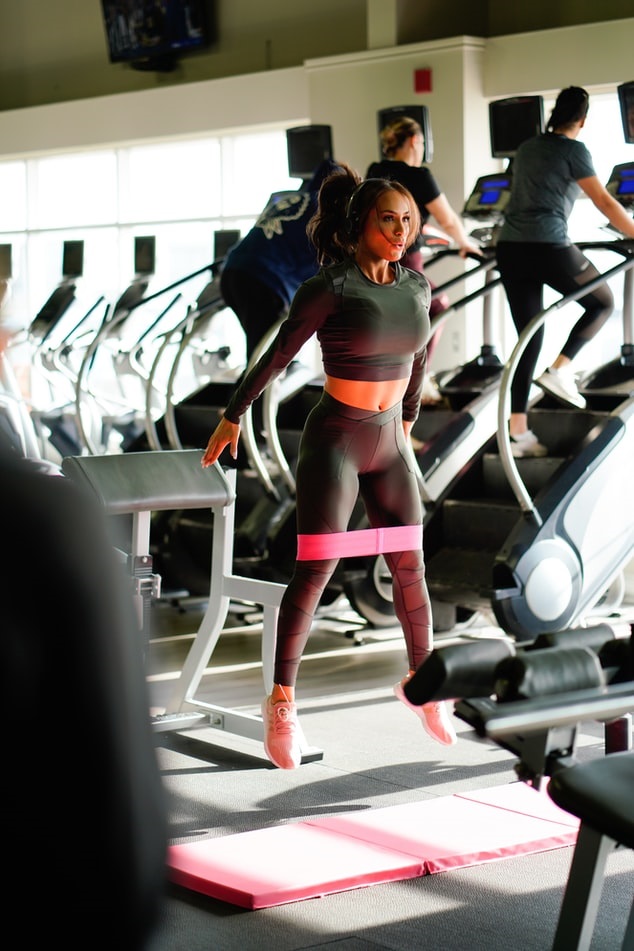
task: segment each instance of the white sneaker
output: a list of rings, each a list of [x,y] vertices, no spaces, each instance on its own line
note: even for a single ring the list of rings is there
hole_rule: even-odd
[[[272,763],[282,769],[294,769],[299,767],[301,763],[301,751],[297,732],[298,724],[296,703],[282,702],[273,703],[271,697],[267,696],[262,703],[261,710],[264,723],[264,746],[267,756]]]
[[[516,458],[533,457],[545,457],[548,453],[548,449],[544,445],[540,443],[535,435],[532,431],[528,430],[525,432],[515,436],[510,436],[511,450],[512,455]]]
[[[578,391],[575,375],[570,366],[566,366],[558,369],[549,368],[534,382],[543,390],[566,404],[582,409],[586,408],[586,400]]]
[[[395,696],[419,718],[426,733],[432,738],[443,745],[448,746],[454,745],[457,741],[457,736],[445,703],[441,701],[434,701],[421,705],[416,705],[410,702],[406,696],[403,687],[409,678],[409,676],[402,681],[394,685],[393,690]]]

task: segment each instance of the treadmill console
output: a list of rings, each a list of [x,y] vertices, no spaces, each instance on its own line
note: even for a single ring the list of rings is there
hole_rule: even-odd
[[[56,287],[32,322],[29,328],[29,334],[42,342],[56,326],[75,300],[76,283],[65,280]]]
[[[483,176],[478,179],[472,192],[465,204],[463,211],[463,215],[474,219],[492,221],[500,221],[510,198],[512,179],[511,173],[505,172]]]
[[[623,206],[627,209],[634,207],[634,163],[624,163],[614,167],[606,186],[607,191]]]

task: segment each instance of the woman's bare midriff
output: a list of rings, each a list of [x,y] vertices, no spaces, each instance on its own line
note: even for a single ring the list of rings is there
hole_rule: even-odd
[[[408,378],[395,380],[373,381],[347,380],[326,375],[324,389],[331,396],[340,402],[359,408],[377,412],[382,412],[389,409],[402,400],[408,384]]]

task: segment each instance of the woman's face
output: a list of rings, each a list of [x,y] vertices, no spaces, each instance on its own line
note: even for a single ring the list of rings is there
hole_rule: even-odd
[[[386,191],[380,195],[374,207],[367,216],[359,244],[364,251],[374,256],[391,262],[399,260],[404,253],[409,243],[410,227],[410,209],[408,200],[398,191]]]

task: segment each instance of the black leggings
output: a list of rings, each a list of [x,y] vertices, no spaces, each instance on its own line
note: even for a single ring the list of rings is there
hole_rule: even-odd
[[[296,480],[297,532],[306,535],[345,532],[359,493],[363,501],[370,526],[376,528],[422,524],[422,506],[411,450],[404,435],[400,403],[385,412],[375,413],[343,404],[325,393],[309,415],[301,438]],[[278,624],[274,679],[277,684],[295,686],[299,666],[320,598],[338,563],[338,558],[296,562],[294,573],[282,600]],[[392,575],[395,613],[403,629],[410,669],[417,669],[432,651],[432,620],[422,549],[385,554],[385,559]]]
[[[286,313],[287,308],[285,302],[267,285],[249,273],[228,266],[221,272],[220,287],[224,301],[235,313],[244,331],[246,340],[247,363],[266,332],[272,328]]]
[[[507,297],[513,321],[519,335],[535,316],[543,310],[543,288],[547,285],[563,295],[572,293],[599,276],[598,270],[574,244],[565,246],[542,243],[499,242],[497,246],[497,265]],[[593,338],[605,323],[615,307],[612,293],[607,283],[577,300],[585,311],[572,329],[561,351],[563,355],[572,360],[589,340]],[[544,336],[543,325],[533,336],[521,357],[511,387],[511,413],[526,413],[530,389]]]

